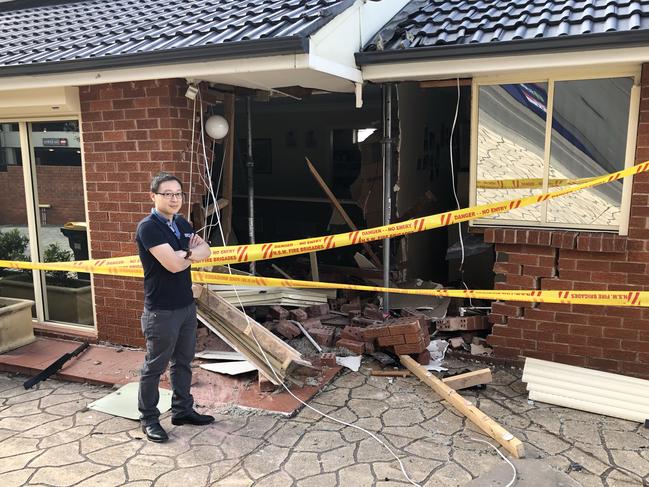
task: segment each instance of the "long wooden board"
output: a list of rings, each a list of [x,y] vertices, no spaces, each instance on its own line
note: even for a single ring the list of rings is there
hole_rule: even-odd
[[[440,380],[409,356],[405,355],[400,355],[400,361],[406,367],[423,382],[429,386],[439,395],[448,402],[477,426],[506,449],[514,458],[522,458],[525,456],[523,443],[494,420],[485,414],[468,400],[460,395],[453,389]]]

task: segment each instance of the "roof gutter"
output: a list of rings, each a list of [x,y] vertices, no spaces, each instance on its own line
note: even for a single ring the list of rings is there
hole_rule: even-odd
[[[646,46],[649,41],[649,30],[596,34],[588,34],[576,36],[566,36],[557,38],[531,39],[480,44],[445,45],[429,47],[360,52],[355,54],[355,58],[358,65],[365,65],[430,60],[439,60],[487,55],[517,55],[551,53],[624,47]]]
[[[304,37],[286,37],[284,38],[273,38],[226,43],[198,48],[192,47],[154,52],[127,55],[109,56],[101,58],[72,60],[68,61],[9,66],[0,66],[0,78],[4,77],[30,75],[28,76],[67,73],[80,71],[150,66],[162,64],[166,65],[193,62],[221,60],[267,56],[276,56],[290,54],[304,54],[309,52],[309,39]]]

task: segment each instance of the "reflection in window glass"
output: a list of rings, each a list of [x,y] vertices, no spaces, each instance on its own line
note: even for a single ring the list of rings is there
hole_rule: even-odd
[[[525,84],[510,84],[480,87],[479,100],[477,175],[477,204],[480,205],[529,196],[542,193],[542,186],[538,184],[526,189],[504,188],[493,187],[512,180],[511,186],[517,185],[513,181],[540,182],[543,177],[546,115],[547,114],[547,83],[529,83]],[[503,220],[523,220],[527,222],[541,222],[541,205],[533,205],[491,217]]]
[[[633,80],[629,78],[570,81],[559,81],[555,82],[549,179],[575,179],[599,176],[624,169],[630,97]],[[547,222],[572,224],[588,224],[606,226],[619,226],[622,193],[622,180],[567,195],[548,202]]]

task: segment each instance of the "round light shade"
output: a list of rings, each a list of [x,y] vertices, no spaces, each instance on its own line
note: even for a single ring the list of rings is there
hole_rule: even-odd
[[[229,128],[228,122],[223,116],[219,115],[214,115],[209,117],[205,123],[205,129],[207,133],[211,138],[216,139],[223,139],[227,135]]]

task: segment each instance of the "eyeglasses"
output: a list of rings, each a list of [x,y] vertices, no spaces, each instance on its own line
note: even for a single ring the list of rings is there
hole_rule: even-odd
[[[176,193],[166,192],[164,193],[156,193],[154,194],[160,195],[165,199],[170,200],[176,198],[174,199],[180,200],[185,198],[185,194],[181,192]]]

